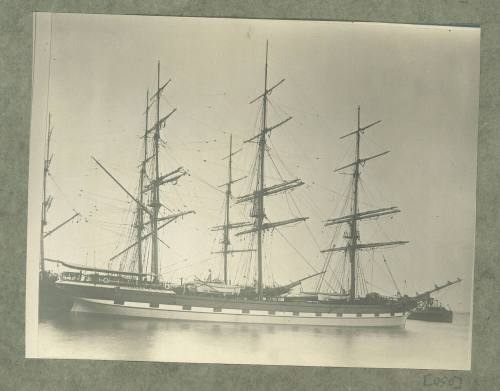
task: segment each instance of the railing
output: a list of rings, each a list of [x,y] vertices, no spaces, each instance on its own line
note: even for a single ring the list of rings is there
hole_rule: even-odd
[[[121,287],[128,287],[146,289],[160,289],[165,290],[170,289],[170,285],[167,283],[154,283],[146,281],[142,281],[129,279],[119,278],[115,276],[99,275],[91,275],[80,273],[64,272],[59,275],[60,280],[67,281],[85,282],[85,283],[109,285],[113,285]]]

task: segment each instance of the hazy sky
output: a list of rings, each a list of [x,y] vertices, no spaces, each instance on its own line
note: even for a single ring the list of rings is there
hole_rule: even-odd
[[[209,228],[223,223],[223,193],[214,189],[226,181],[229,132],[233,134],[234,149],[243,148],[234,161],[234,177],[247,175],[255,156],[255,145],[241,143],[258,132],[259,105],[247,103],[263,92],[265,45],[269,39],[269,84],[287,80],[270,95],[269,124],[278,123],[289,115],[295,118],[272,132],[270,146],[274,162],[285,179],[300,178],[307,184],[287,197],[271,196],[265,210],[272,221],[298,216],[295,204],[309,220],[306,224],[280,229],[301,255],[276,232],[266,235],[265,280],[286,283],[314,272],[302,257],[319,271],[325,257],[318,250],[328,247],[335,229],[323,227],[323,221],[340,213],[349,178],[333,170],[353,161],[354,138],[338,139],[356,127],[356,107],[360,104],[362,125],[381,119],[381,123],[364,134],[360,154],[367,156],[390,150],[390,154],[367,163],[362,169],[361,210],[397,206],[403,211],[395,217],[361,224],[361,241],[410,240],[409,245],[372,254],[364,262],[375,289],[387,295],[396,292],[380,260],[384,254],[402,291],[412,294],[460,276],[464,282],[437,295],[458,310],[469,310],[473,263],[479,67],[479,29],[357,23],[52,14],[37,14],[31,152],[28,256],[33,270],[37,269],[43,145],[47,110],[52,113],[54,130],[52,147],[54,154],[48,188],[54,199],[48,218],[48,230],[71,215],[73,207],[85,217],[65,227],[46,240],[46,256],[82,264],[106,266],[108,258],[127,245],[127,236],[134,206],[128,198],[89,158],[94,155],[131,191],[136,192],[147,89],[155,89],[157,60],[161,61],[162,80],[173,79],[162,98],[162,114],[178,108],[161,133],[166,145],[161,148],[161,171],[166,172],[182,166],[191,172],[175,186],[165,185],[161,195],[163,203],[173,210],[195,209],[197,213],[171,224],[160,236],[169,247],[160,243],[161,270],[167,280],[206,275],[209,268],[219,275],[222,264],[221,257],[210,252],[220,250],[220,237]],[[230,278],[243,275],[250,256],[234,256],[230,262]],[[281,179],[268,160],[267,182],[270,186]],[[234,187],[235,195],[247,194],[251,185],[243,181]],[[248,220],[248,210],[233,208],[235,221]],[[234,248],[248,248],[248,241],[233,238]],[[111,267],[119,268],[118,259]]]

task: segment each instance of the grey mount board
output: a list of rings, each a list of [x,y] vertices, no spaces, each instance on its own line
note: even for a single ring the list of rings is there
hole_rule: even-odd
[[[0,43],[2,48],[0,87],[2,104],[1,139],[1,214],[0,255],[2,275],[0,346],[0,390],[186,390],[203,389],[260,390],[304,389],[313,390],[398,390],[447,389],[494,390],[500,383],[498,368],[499,334],[498,306],[499,286],[496,277],[500,272],[497,255],[500,251],[500,215],[497,211],[500,192],[500,133],[497,128],[500,121],[500,70],[498,66],[500,54],[500,8],[497,1],[323,1],[212,1],[172,1],[34,1],[2,2]],[[26,227],[31,80],[33,11],[189,16],[365,21],[400,23],[452,25],[472,25],[481,27],[481,68],[478,158],[476,238],[472,370],[460,372],[394,369],[328,368],[117,362],[58,360],[24,360],[25,273]],[[449,379],[455,379],[452,385],[444,383]]]

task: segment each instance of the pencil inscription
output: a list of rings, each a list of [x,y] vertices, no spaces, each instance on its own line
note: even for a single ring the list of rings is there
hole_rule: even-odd
[[[423,378],[423,385],[427,387],[449,388],[454,389],[462,389],[462,377],[456,375],[450,376],[442,375],[442,376],[431,374],[426,374]]]

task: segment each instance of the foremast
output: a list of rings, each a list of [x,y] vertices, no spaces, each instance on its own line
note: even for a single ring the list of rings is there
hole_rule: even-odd
[[[195,213],[194,210],[184,211],[161,216],[160,211],[163,206],[160,197],[160,187],[168,183],[175,183],[188,172],[181,167],[165,174],[160,172],[159,147],[161,138],[160,130],[166,126],[167,119],[177,111],[176,107],[164,116],[160,118],[160,101],[161,95],[166,86],[170,83],[171,79],[160,86],[160,64],[158,60],[157,71],[157,87],[155,93],[150,97],[147,91],[145,117],[145,131],[143,136],[144,142],[144,158],[141,163],[139,181],[139,197],[134,197],[96,158],[92,158],[99,166],[137,205],[138,221],[136,225],[136,241],[126,248],[110,258],[110,261],[127,252],[137,246],[137,268],[143,272],[142,242],[151,236],[151,279],[153,283],[159,283],[159,256],[158,245],[159,239],[158,234],[161,229],[178,218],[191,213]],[[150,127],[148,123],[150,111],[153,106],[156,106],[156,122]],[[152,161],[152,175],[147,175],[147,164]],[[143,194],[149,194],[150,202],[146,204]],[[150,232],[143,235],[143,230],[149,224]],[[148,147],[148,141],[152,137],[152,152]],[[148,217],[149,221],[144,222],[144,214]]]
[[[359,210],[359,193],[360,167],[364,165],[367,161],[387,154],[389,150],[366,158],[360,158],[361,135],[369,128],[381,122],[380,120],[361,127],[360,116],[360,108],[358,105],[357,110],[357,129],[340,137],[342,139],[354,135],[356,136],[355,157],[354,162],[336,169],[336,172],[352,167],[352,192],[351,215],[330,219],[325,222],[325,226],[347,223],[349,227],[349,234],[345,234],[343,238],[347,239],[347,243],[345,247],[333,247],[322,251],[322,253],[340,251],[347,252],[349,257],[350,271],[350,286],[349,291],[351,300],[355,300],[357,296],[357,270],[359,266],[357,263],[358,253],[360,250],[372,249],[380,247],[406,244],[409,241],[394,241],[370,243],[361,243],[358,224],[358,221],[362,220],[371,219],[400,212],[400,210],[396,207],[383,208],[361,212]]]
[[[262,101],[262,107],[261,130],[257,135],[245,141],[245,143],[254,142],[258,143],[257,160],[257,174],[256,187],[254,192],[237,198],[237,203],[249,201],[253,203],[251,215],[254,219],[253,227],[244,231],[236,233],[236,235],[255,233],[257,237],[257,294],[258,300],[263,300],[263,252],[264,232],[284,225],[306,220],[308,217],[299,217],[277,222],[271,222],[266,215],[265,208],[265,197],[282,192],[291,190],[304,184],[303,182],[298,179],[287,181],[267,187],[265,183],[265,157],[267,150],[267,138],[271,131],[289,121],[293,117],[289,117],[279,123],[272,126],[268,126],[268,95],[279,85],[285,80],[283,79],[268,89],[268,42],[266,42],[266,52],[264,72],[264,92],[259,96],[250,102],[250,104],[260,100]]]

